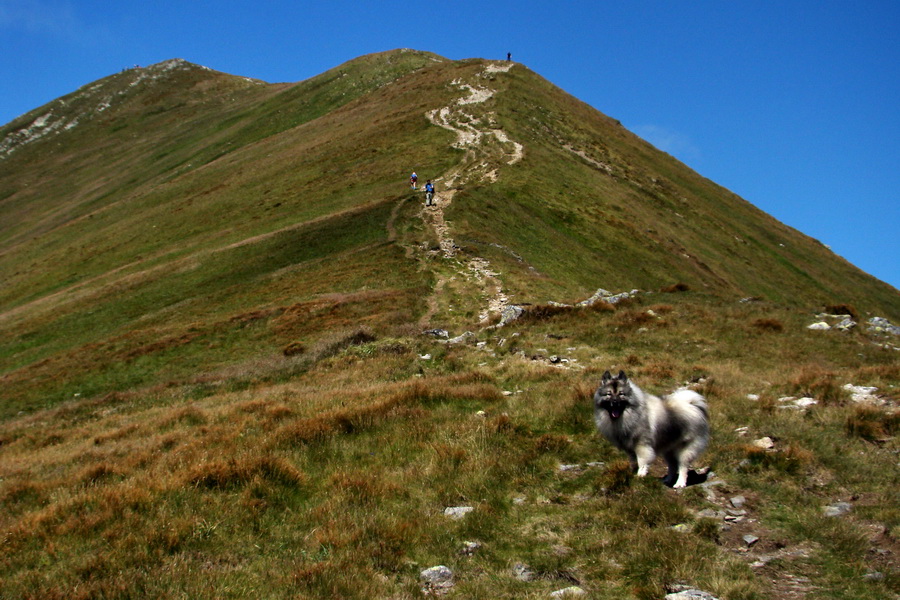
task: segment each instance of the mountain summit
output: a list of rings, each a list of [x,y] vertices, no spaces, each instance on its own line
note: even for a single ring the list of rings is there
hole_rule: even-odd
[[[275,84],[224,74],[178,59],[115,73],[0,127],[0,506],[0,578],[9,597],[259,597],[417,597],[457,586],[462,597],[529,597],[576,585],[610,597],[657,598],[687,580],[729,598],[790,597],[798,590],[847,589],[855,597],[885,597],[897,576],[862,578],[888,569],[896,539],[895,472],[899,292],[682,164],[517,62],[475,59],[452,61],[427,52],[396,50],[357,58],[305,81]],[[599,373],[622,369],[655,394],[687,384],[707,397],[714,435],[706,458],[721,478],[677,496],[652,480],[638,482],[594,433],[589,407]],[[821,509],[852,496],[861,508],[852,518],[821,523]],[[429,178],[436,186],[435,206],[425,206],[422,186]],[[438,585],[419,572],[427,565],[440,565]]]

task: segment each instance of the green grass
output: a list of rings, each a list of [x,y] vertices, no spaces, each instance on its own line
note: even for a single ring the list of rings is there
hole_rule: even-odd
[[[898,593],[897,356],[861,328],[846,334],[805,329],[823,305],[852,304],[858,312],[899,318],[896,293],[649,146],[606,118],[521,67],[480,80],[484,61],[436,61],[430,54],[399,51],[364,57],[297,85],[265,85],[191,68],[158,85],[128,86],[134,73],[112,76],[103,85],[127,92],[121,105],[68,134],[21,149],[0,165],[0,530],[0,578],[3,598],[419,598],[419,571],[439,563],[454,569],[457,597],[537,598],[576,583],[597,598],[660,598],[677,583],[701,588],[725,600],[785,597],[798,576],[809,598],[881,599]],[[622,455],[594,433],[590,398],[603,370],[625,369],[648,392],[663,393],[689,382],[710,401],[713,440],[699,465],[713,467],[721,486],[673,491],[661,485],[662,464],[647,479],[632,477]],[[420,215],[421,199],[405,187],[409,170],[434,179],[466,159],[448,131],[430,125],[423,114],[460,96],[457,78],[497,90],[487,104],[467,106],[474,118],[491,118],[526,149],[523,160],[511,166],[486,152],[499,180],[463,185],[444,214],[461,251],[454,260],[432,253],[437,237]],[[530,305],[527,316],[497,330],[476,324],[486,299],[465,266],[472,256],[487,258],[514,302]],[[547,301],[579,302],[599,288],[643,290],[635,300],[590,309],[549,307]],[[876,385],[887,406],[855,407],[842,385]],[[745,519],[729,524],[697,513],[725,509],[736,494],[747,498]],[[420,333],[430,326],[477,333],[467,344],[448,345]],[[778,397],[809,395],[820,401],[804,413],[779,408]],[[844,517],[824,519],[821,508],[841,500],[854,506]],[[473,506],[475,511],[457,522],[442,515],[451,506]],[[515,564],[526,564],[536,577],[527,583],[513,576]],[[751,444],[765,435],[776,443],[769,452]],[[77,110],[91,99],[75,94],[66,100]],[[471,556],[460,552],[468,540],[482,544]],[[602,464],[563,472],[560,464]],[[747,551],[747,532],[761,539]]]

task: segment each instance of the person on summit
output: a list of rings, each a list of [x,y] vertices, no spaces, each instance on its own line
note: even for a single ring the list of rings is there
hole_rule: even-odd
[[[507,62],[511,61],[511,52],[508,52],[507,55]]]
[[[410,177],[410,180],[411,188],[415,190],[417,187],[417,180],[418,180],[416,172],[414,171]]]
[[[425,206],[431,206],[435,205],[434,199],[434,186],[430,178],[426,183],[424,187],[425,193]]]

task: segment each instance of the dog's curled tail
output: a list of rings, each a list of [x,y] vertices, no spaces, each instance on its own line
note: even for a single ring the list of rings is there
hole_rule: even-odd
[[[670,406],[676,410],[683,411],[686,409],[691,410],[687,407],[692,407],[698,410],[702,413],[704,420],[708,420],[709,417],[708,406],[704,397],[695,391],[687,389],[678,389],[668,395],[667,400]]]

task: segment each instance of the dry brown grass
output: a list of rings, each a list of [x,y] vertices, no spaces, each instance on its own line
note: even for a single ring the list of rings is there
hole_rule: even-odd
[[[854,321],[859,322],[860,320],[859,313],[853,305],[845,303],[839,303],[841,304],[826,305],[823,311],[829,314],[850,316]]]
[[[825,404],[835,404],[844,401],[846,394],[839,383],[837,373],[816,364],[807,364],[796,370],[789,380],[791,393],[814,398]]]
[[[900,429],[900,413],[871,406],[856,406],[846,418],[845,423],[845,429],[849,435],[858,437],[870,441],[884,441],[897,434]]]
[[[661,293],[674,293],[690,291],[691,288],[688,284],[681,282],[662,287],[660,290]]]
[[[784,331],[784,325],[780,320],[773,318],[759,318],[752,323],[752,327],[761,332],[769,332],[780,333]]]

